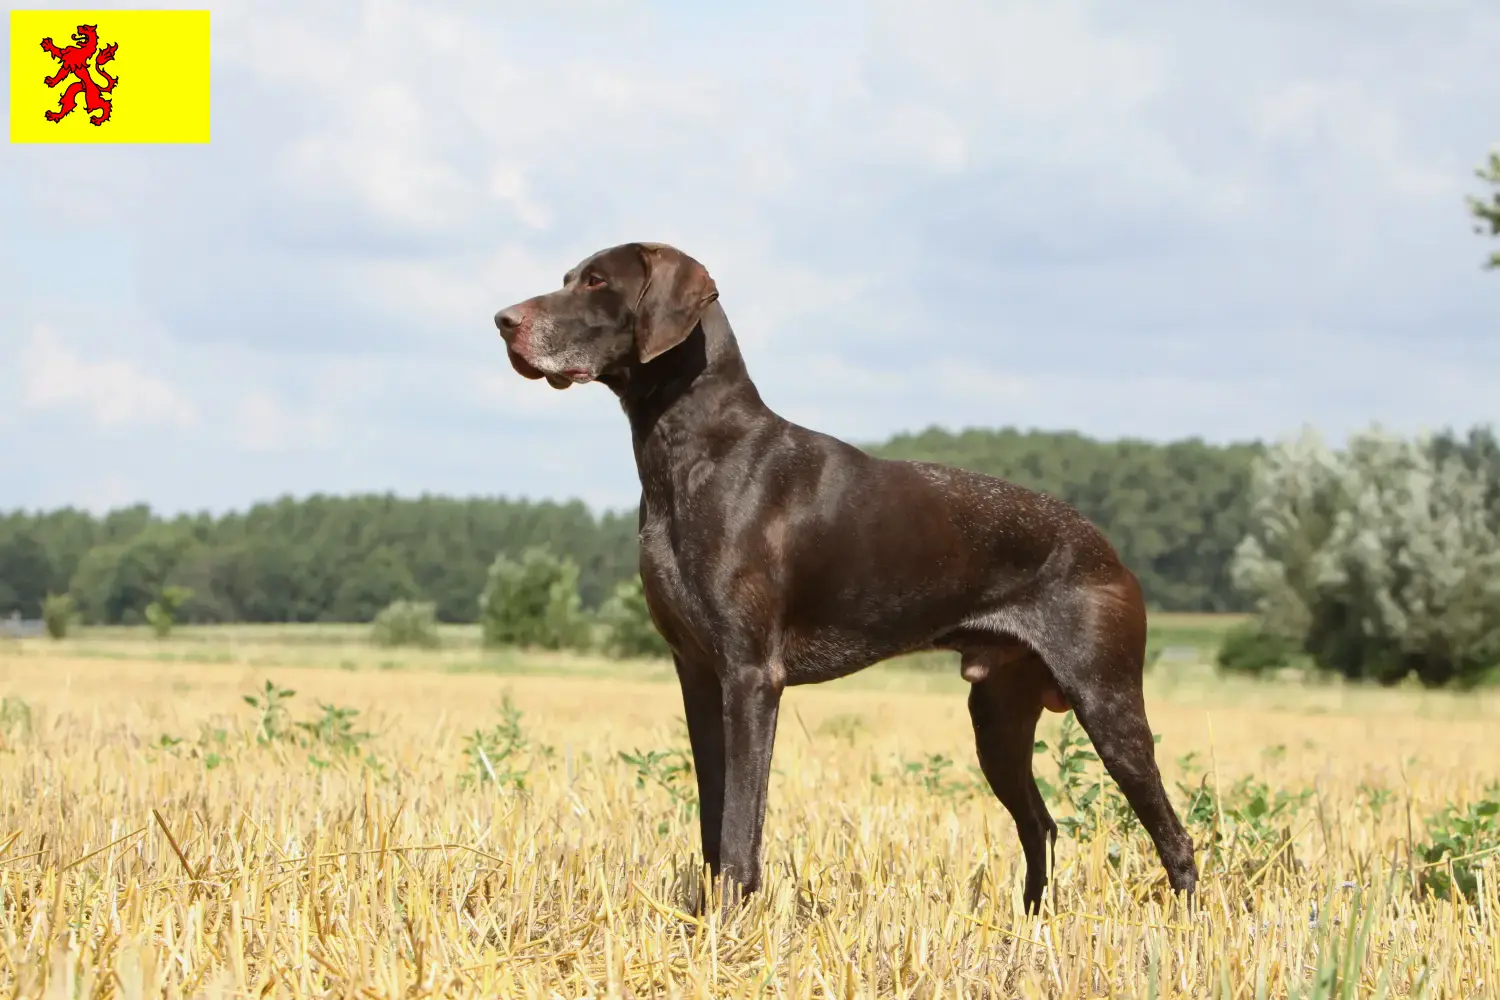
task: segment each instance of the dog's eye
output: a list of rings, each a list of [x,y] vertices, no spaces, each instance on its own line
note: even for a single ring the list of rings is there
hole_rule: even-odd
[[[604,279],[599,274],[588,274],[583,281],[586,288],[593,289],[604,287],[606,283]]]

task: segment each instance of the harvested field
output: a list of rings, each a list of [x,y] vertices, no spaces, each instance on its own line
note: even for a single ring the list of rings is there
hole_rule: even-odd
[[[1169,786],[1191,823],[1205,877],[1196,914],[1161,896],[1161,871],[1146,836],[1121,818],[1113,786],[1094,762],[1058,746],[1067,717],[1046,717],[1036,769],[1052,786],[1053,812],[1073,830],[1058,841],[1055,889],[1039,919],[1020,914],[1021,857],[1011,820],[977,780],[961,681],[953,675],[882,666],[844,682],[788,692],[781,716],[766,833],[767,890],[730,922],[692,917],[698,838],[678,693],[666,666],[520,655],[488,660],[472,650],[397,654],[273,639],[155,643],[120,636],[0,646],[0,983],[8,996],[1286,996],[1312,989],[1323,967],[1338,962],[1353,992],[1309,995],[1490,995],[1500,974],[1492,848],[1500,766],[1494,697],[1215,680],[1202,670],[1152,677],[1151,716]],[[1423,859],[1447,835],[1449,861]]]

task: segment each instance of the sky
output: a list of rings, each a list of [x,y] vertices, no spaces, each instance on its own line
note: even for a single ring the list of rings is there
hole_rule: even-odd
[[[1500,138],[1500,6],[1489,0],[1014,2],[655,4],[573,0],[423,3],[258,0],[213,5],[213,142],[197,146],[6,146],[0,177],[0,509],[149,503],[163,511],[240,509],[276,495],[368,491],[581,499],[596,507],[630,507],[639,495],[624,415],[602,385],[555,391],[510,369],[491,319],[497,308],[556,287],[567,269],[598,248],[635,240],[672,242],[708,266],[765,401],[786,418],[862,443],[929,426],[1075,429],[1100,438],[1272,440],[1311,424],[1333,439],[1375,423],[1406,432],[1495,422],[1500,395],[1500,273],[1480,267],[1493,247],[1473,232],[1464,197],[1483,190],[1473,172]]]

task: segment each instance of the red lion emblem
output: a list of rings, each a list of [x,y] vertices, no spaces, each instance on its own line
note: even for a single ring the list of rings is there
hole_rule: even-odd
[[[114,58],[119,44],[110,44],[99,49],[97,25],[77,25],[77,32],[72,35],[74,45],[59,50],[50,37],[41,40],[41,48],[61,63],[56,74],[45,79],[46,86],[54,88],[71,75],[77,77],[60,98],[58,111],[46,111],[45,116],[51,122],[59,122],[74,110],[80,94],[84,95],[89,122],[98,127],[110,119],[112,103],[103,96],[112,92],[118,80],[105,71],[104,66]],[[102,86],[95,81],[90,69],[90,58],[93,58],[93,68],[106,82]],[[95,117],[94,112],[103,112]]]

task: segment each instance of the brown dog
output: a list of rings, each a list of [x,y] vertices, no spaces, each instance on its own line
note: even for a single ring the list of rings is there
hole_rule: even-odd
[[[675,654],[698,783],[703,853],[715,876],[724,875],[726,901],[758,889],[766,793],[780,697],[785,686],[830,681],[902,653],[938,649],[959,652],[981,768],[993,791],[1015,820],[1026,859],[1024,904],[1035,912],[1047,880],[1047,846],[1057,832],[1032,776],[1033,736],[1042,709],[1073,710],[1154,843],[1174,889],[1191,893],[1198,878],[1191,842],[1167,797],[1157,767],[1141,687],[1147,622],[1139,584],[1101,532],[1065,503],[996,478],[931,463],[879,460],[837,439],[785,421],[761,402],[705,267],[673,247],[635,242],[597,252],[565,274],[562,288],[503,309],[494,318],[518,373],[557,388],[598,380],[617,395],[631,425],[640,483],[640,567],[651,618]]]

